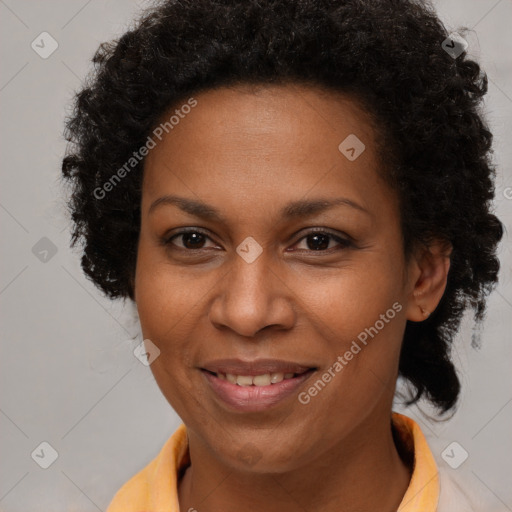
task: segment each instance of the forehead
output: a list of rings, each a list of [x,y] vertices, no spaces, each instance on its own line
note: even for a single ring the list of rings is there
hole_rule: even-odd
[[[149,153],[145,161],[143,202],[147,210],[151,201],[164,193],[171,194],[178,190],[199,198],[229,206],[237,198],[246,202],[268,204],[269,197],[273,197],[275,202],[288,196],[296,200],[310,192],[316,196],[344,192],[361,204],[375,199],[373,192],[381,185],[377,170],[379,166],[375,144],[375,134],[368,115],[358,102],[343,94],[312,87],[294,84],[274,86],[248,86],[224,87],[194,95],[195,107],[180,110],[180,106],[190,103],[189,97],[174,105],[160,118],[163,124],[174,115],[174,122]]]
[[[187,105],[192,99],[184,97],[167,110],[161,117],[160,122],[166,133],[163,133],[164,143],[160,147],[173,142],[166,135],[172,134],[176,145],[184,138],[190,139],[193,129],[198,143],[214,137],[225,142],[250,147],[250,141],[255,143],[267,136],[265,141],[268,145],[272,141],[268,136],[281,136],[276,142],[284,149],[302,139],[310,140],[317,143],[320,137],[331,134],[326,143],[337,140],[350,134],[356,132],[371,145],[375,137],[370,115],[356,98],[343,93],[322,87],[294,84],[269,85],[244,84],[204,91],[194,96],[195,107],[191,110]],[[169,126],[165,129],[165,123],[172,119],[173,126]],[[257,140],[247,140],[247,135],[252,135]],[[311,149],[307,143],[303,151]]]

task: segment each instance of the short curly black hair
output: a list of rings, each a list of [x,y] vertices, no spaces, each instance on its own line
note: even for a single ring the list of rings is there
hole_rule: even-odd
[[[363,103],[381,134],[379,148],[388,181],[398,191],[405,256],[410,255],[412,247],[436,238],[449,241],[453,248],[446,290],[436,310],[423,322],[407,322],[399,364],[399,372],[412,387],[409,404],[424,395],[444,413],[455,405],[461,388],[449,353],[465,310],[471,305],[477,324],[484,319],[486,299],[498,279],[499,263],[495,251],[504,231],[501,222],[491,213],[495,173],[490,157],[492,136],[480,112],[481,101],[487,90],[487,77],[464,51],[459,57],[444,50],[454,45],[449,34],[429,3],[410,0],[172,0],[156,3],[142,13],[131,28],[119,38],[101,45],[93,57],[95,67],[82,90],[75,95],[74,111],[66,121],[65,138],[70,143],[61,168],[72,189],[69,206],[74,224],[71,245],[83,245],[82,267],[88,277],[110,298],[134,298],[134,279],[140,221],[141,188],[144,158],[108,194],[108,200],[97,193],[145,142],[165,112],[177,102],[200,91],[237,84],[305,83],[349,94]]]

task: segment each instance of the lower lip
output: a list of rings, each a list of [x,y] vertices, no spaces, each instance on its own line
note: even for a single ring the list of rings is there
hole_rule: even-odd
[[[269,409],[296,392],[301,385],[314,373],[314,370],[310,370],[296,377],[289,379],[285,379],[278,383],[265,386],[241,386],[219,378],[215,375],[204,370],[201,370],[210,386],[219,398],[225,403],[235,410],[245,412],[257,412]]]

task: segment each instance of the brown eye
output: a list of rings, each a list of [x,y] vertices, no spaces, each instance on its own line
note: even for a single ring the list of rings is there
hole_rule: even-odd
[[[328,249],[332,238],[329,234],[315,233],[307,236],[306,238],[308,247],[308,249],[315,250],[321,250]]]
[[[191,230],[189,231],[183,231],[176,234],[171,237],[164,240],[164,245],[170,245],[175,246],[181,249],[190,250],[196,250],[203,249],[205,242],[210,238],[202,232],[195,230]],[[175,240],[181,240],[181,243],[176,243]]]
[[[299,240],[299,242],[306,240],[306,251],[326,252],[336,248],[329,245],[334,241],[343,249],[353,245],[351,241],[349,240],[325,231],[314,231],[316,232],[311,232]]]

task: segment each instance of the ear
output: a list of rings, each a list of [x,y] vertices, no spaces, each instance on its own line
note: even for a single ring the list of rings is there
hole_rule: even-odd
[[[450,264],[450,256],[453,249],[450,242],[442,240],[435,240],[426,246],[421,246],[416,249],[411,259],[409,266],[409,282],[411,287],[408,297],[408,302],[406,310],[406,319],[416,322],[421,322],[428,318],[438,305],[445,291]]]

